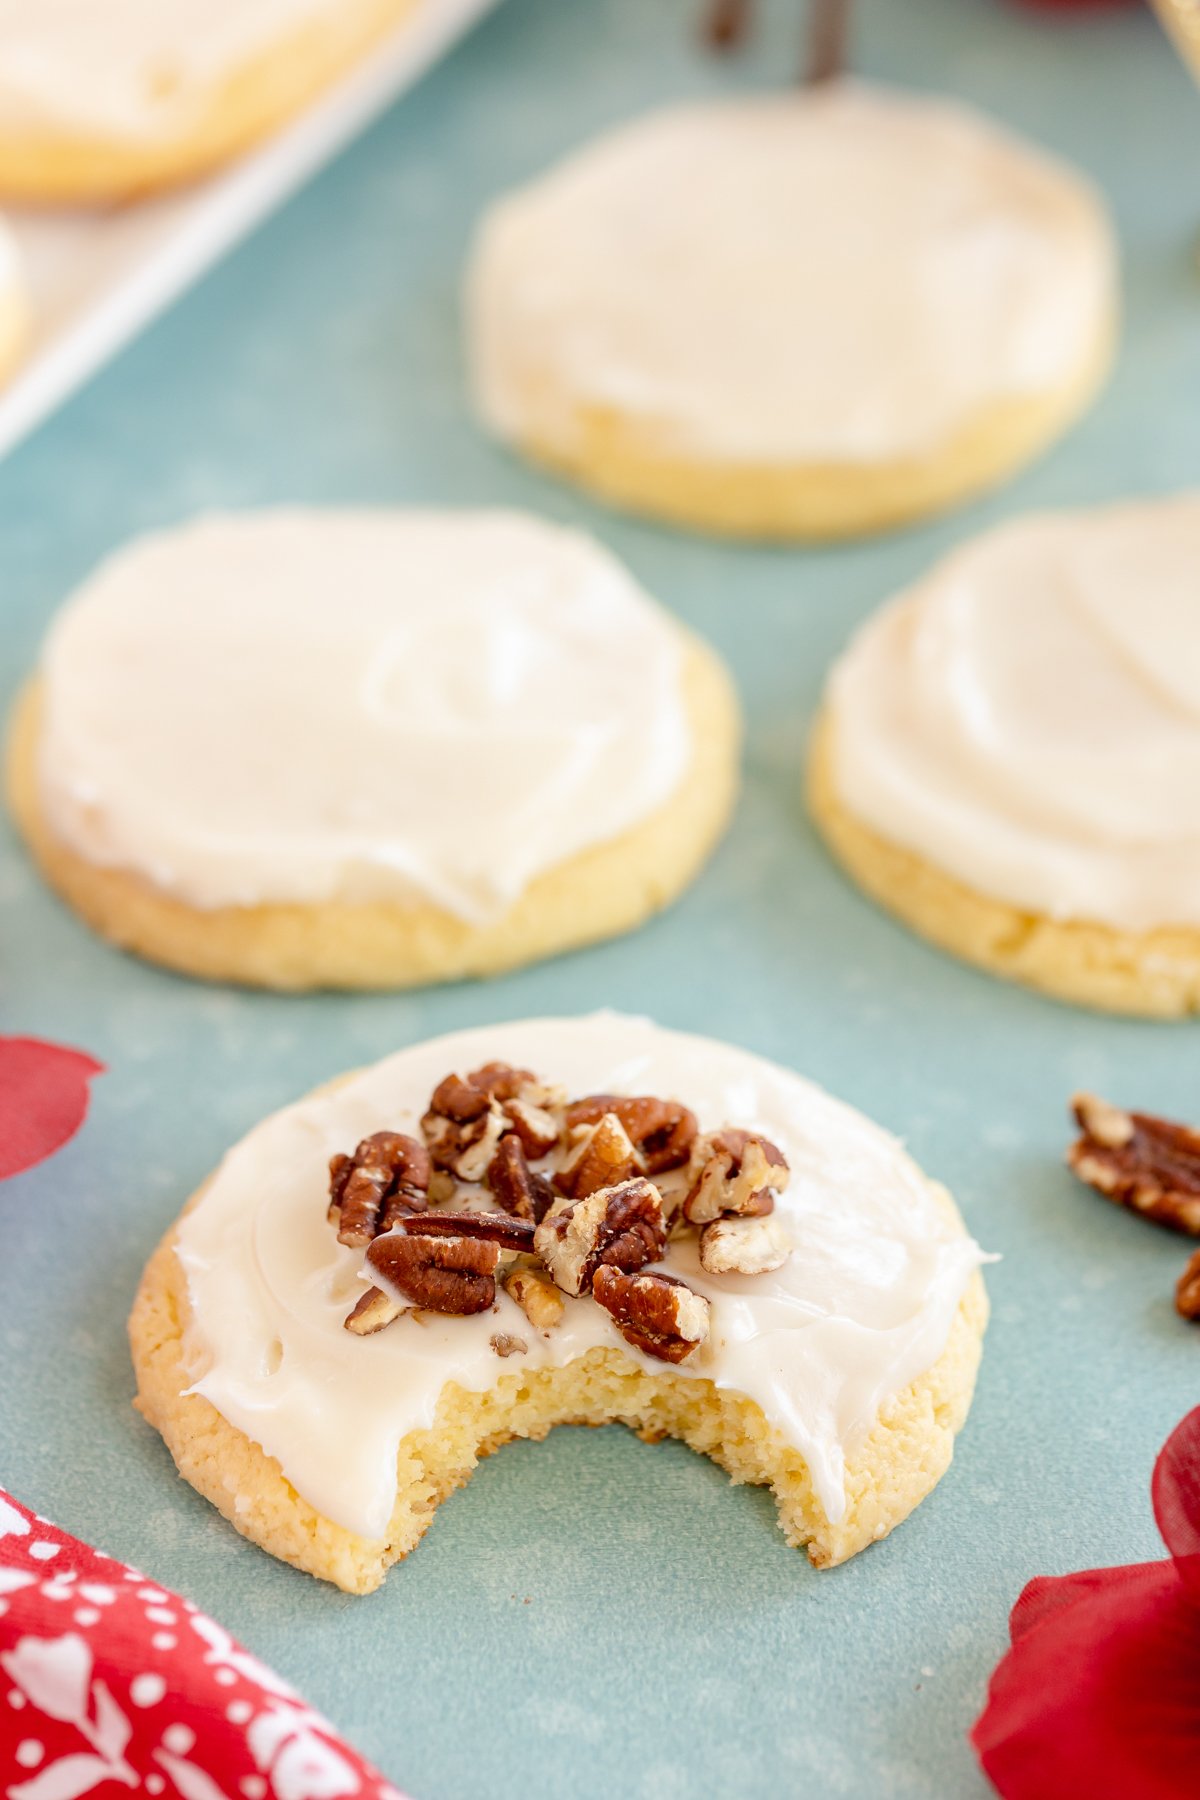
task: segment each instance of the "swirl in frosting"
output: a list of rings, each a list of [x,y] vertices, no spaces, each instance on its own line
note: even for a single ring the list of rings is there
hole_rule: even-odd
[[[138,872],[158,889],[199,908],[293,902],[427,901],[472,923],[503,915],[538,874],[624,832],[667,802],[689,768],[691,736],[681,684],[682,638],[673,623],[593,540],[512,512],[280,512],[212,517],[136,543],[105,563],[57,618],[44,651],[40,797],[50,827],[88,861]]]
[[[1055,919],[1091,921],[1134,932],[1200,923],[1200,498],[1192,495],[1093,511],[1022,518],[965,545],[865,625],[833,672],[829,686],[834,781],[842,804],[862,822],[986,895]]]

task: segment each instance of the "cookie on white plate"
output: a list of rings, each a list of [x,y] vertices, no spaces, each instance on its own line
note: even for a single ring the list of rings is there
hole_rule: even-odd
[[[467,284],[468,343],[479,412],[496,435],[603,497],[641,512],[701,529],[768,538],[824,538],[874,531],[947,507],[1001,480],[1056,437],[1088,404],[1108,368],[1115,326],[1115,250],[1103,203],[1081,175],[962,105],[851,82],[788,94],[716,99],[669,107],[614,129],[489,209],[479,230]]]
[[[163,1435],[181,1472],[241,1533],[282,1559],[353,1592],[369,1592],[422,1537],[438,1504],[490,1450],[513,1437],[542,1438],[554,1424],[624,1422],[650,1440],[672,1434],[715,1459],[738,1481],[770,1485],[785,1535],[820,1567],[837,1563],[890,1532],[941,1478],[970,1404],[987,1310],[976,1247],[949,1199],[880,1128],[787,1070],[730,1046],[613,1014],[483,1027],[405,1049],[269,1118],[228,1153],[150,1260],[129,1322],[141,1412]]]
[[[1170,1017],[1200,1012],[1200,618],[1195,591],[1200,560],[1200,496],[1189,496],[1015,519],[959,547],[861,628],[830,677],[808,764],[812,813],[836,856],[867,892],[932,942],[991,971],[1072,1001],[1108,1010]]]
[[[67,604],[50,631],[38,673],[19,702],[8,753],[13,812],[46,878],[93,927],[121,946],[193,975],[277,987],[391,987],[494,972],[634,927],[689,883],[726,823],[737,786],[739,720],[732,685],[718,656],[647,597],[621,565],[590,539],[514,512],[383,511],[250,513],[205,519],[134,543],[107,561]]]
[[[127,198],[201,176],[287,122],[362,58],[414,9],[412,0],[43,0],[0,0],[0,198],[39,204],[80,204]]]

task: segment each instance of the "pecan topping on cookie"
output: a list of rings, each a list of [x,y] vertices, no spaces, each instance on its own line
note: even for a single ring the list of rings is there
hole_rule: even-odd
[[[519,1219],[502,1212],[479,1213],[463,1211],[422,1215],[421,1217],[398,1221],[396,1229],[407,1234],[446,1238],[458,1236],[491,1243],[503,1250],[516,1252],[531,1251],[534,1244],[535,1228],[533,1222]]]
[[[404,1215],[425,1210],[432,1169],[429,1154],[417,1140],[404,1134],[382,1131],[361,1140],[352,1157],[336,1154],[330,1161],[330,1189],[329,1218],[336,1226],[339,1241],[352,1247],[362,1247]]]
[[[696,1173],[692,1187],[682,1204],[682,1213],[691,1223],[704,1225],[726,1215],[761,1216],[772,1212],[776,1193],[783,1191],[790,1178],[790,1170],[782,1151],[763,1135],[727,1126],[720,1131],[698,1140],[693,1150],[692,1165]]]
[[[557,1111],[550,1106],[518,1096],[506,1103],[504,1109],[512,1133],[516,1135],[526,1155],[535,1159],[546,1156],[557,1147],[561,1134],[560,1118]]]
[[[592,1290],[594,1299],[609,1312],[625,1340],[646,1354],[666,1362],[681,1363],[709,1337],[710,1307],[708,1300],[677,1279],[657,1273],[631,1273],[606,1265],[597,1270]]]
[[[345,1329],[359,1336],[371,1335],[385,1328],[401,1315],[404,1309],[400,1304],[377,1287],[372,1286],[366,1290],[343,1322]]]
[[[1071,1107],[1082,1134],[1071,1146],[1066,1160],[1078,1177],[1105,1196],[1154,1222],[1183,1233],[1200,1236],[1200,1131],[1153,1116],[1119,1109],[1083,1093],[1074,1097]]]
[[[539,1084],[533,1071],[498,1061],[491,1061],[466,1076],[467,1083],[493,1099],[506,1102],[518,1097],[528,1089]]]
[[[459,1118],[450,1113],[432,1109],[422,1117],[421,1128],[435,1167],[465,1182],[476,1182],[482,1179],[507,1126],[505,1115],[500,1105],[484,1098],[482,1108],[469,1118]],[[434,1095],[435,1100],[448,1086],[444,1081]]]
[[[666,1228],[660,1196],[654,1184],[640,1176],[596,1191],[550,1213],[535,1230],[535,1249],[559,1287],[574,1296],[590,1291],[597,1268],[606,1263],[631,1272],[660,1257],[666,1245]]]
[[[576,1126],[572,1132],[567,1156],[554,1178],[554,1185],[561,1193],[574,1198],[583,1198],[600,1189],[621,1183],[637,1172],[639,1159],[636,1148],[615,1113],[604,1113],[596,1122]]]
[[[520,1306],[535,1329],[545,1332],[553,1330],[560,1323],[564,1310],[564,1302],[560,1291],[544,1272],[532,1263],[518,1263],[505,1271],[501,1278],[504,1288]]]
[[[501,1250],[496,1242],[460,1234],[441,1236],[396,1230],[373,1240],[365,1256],[369,1267],[415,1307],[442,1313],[465,1315],[482,1312],[494,1304],[496,1292],[495,1273]]]
[[[597,1295],[629,1341],[664,1361],[682,1362],[709,1333],[710,1302],[676,1278],[647,1272],[664,1254],[671,1232],[698,1230],[700,1265],[712,1274],[761,1274],[780,1267],[791,1251],[787,1233],[772,1209],[791,1172],[782,1151],[762,1134],[730,1126],[700,1138],[695,1114],[680,1102],[650,1096],[590,1095],[566,1105],[566,1091],[508,1063],[491,1062],[465,1075],[450,1073],[436,1086],[421,1125],[426,1147],[400,1134],[379,1133],[331,1165],[331,1212],[344,1242],[367,1246],[366,1265],[380,1280],[361,1297],[344,1324],[358,1336],[382,1329],[405,1310],[471,1314],[493,1305],[499,1280],[537,1331],[550,1333],[564,1317],[564,1296]],[[463,1184],[475,1187],[475,1203],[465,1211],[443,1210],[464,1205]]]
[[[702,1268],[711,1273],[758,1275],[781,1267],[790,1255],[790,1239],[777,1214],[722,1217],[702,1228],[699,1251]]]
[[[651,1096],[629,1097],[600,1094],[572,1102],[565,1113],[568,1132],[581,1125],[595,1124],[607,1114],[613,1114],[620,1122],[638,1153],[639,1171],[653,1175],[678,1167],[687,1162],[698,1127],[695,1115],[680,1103]]]
[[[528,1346],[524,1339],[514,1335],[505,1333],[492,1334],[489,1342],[496,1355],[502,1358],[506,1358],[514,1354],[523,1354],[527,1352]]]
[[[554,1190],[545,1176],[530,1170],[526,1152],[518,1135],[511,1133],[501,1139],[496,1152],[486,1172],[487,1183],[496,1202],[515,1217],[540,1222],[554,1201]]]
[[[557,1113],[564,1097],[560,1091],[540,1082],[530,1071],[491,1062],[465,1077],[449,1074],[435,1089],[421,1127],[436,1167],[472,1183],[482,1180],[504,1134],[514,1132],[527,1154],[536,1157],[548,1154],[559,1142],[560,1128]]]

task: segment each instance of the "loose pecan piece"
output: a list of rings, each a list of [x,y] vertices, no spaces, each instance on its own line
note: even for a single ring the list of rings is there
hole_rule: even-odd
[[[662,1256],[666,1240],[666,1227],[659,1190],[645,1178],[637,1177],[597,1191],[552,1211],[536,1228],[534,1247],[558,1286],[574,1296],[590,1291],[596,1270],[605,1263],[631,1272]]]
[[[592,1290],[594,1298],[609,1312],[622,1336],[633,1346],[657,1359],[676,1364],[686,1360],[708,1337],[710,1325],[710,1302],[678,1279],[657,1273],[631,1273],[606,1265],[597,1270]]]
[[[700,1237],[699,1252],[701,1264],[706,1271],[717,1274],[736,1273],[758,1275],[781,1267],[790,1254],[790,1240],[776,1213],[763,1216],[722,1217],[703,1227]]]
[[[352,1157],[336,1154],[330,1161],[329,1219],[337,1225],[339,1242],[358,1248],[370,1242],[378,1231],[388,1230],[398,1217],[425,1210],[432,1168],[429,1154],[417,1140],[405,1134],[380,1131],[360,1141]]]
[[[1175,1292],[1176,1309],[1182,1317],[1194,1321],[1200,1321],[1200,1249],[1191,1255],[1177,1284]]]
[[[582,1199],[602,1188],[618,1185],[636,1173],[639,1159],[636,1148],[616,1115],[606,1112],[596,1122],[575,1127],[566,1159],[554,1177],[554,1184],[561,1194]]]
[[[1110,1199],[1159,1224],[1182,1233],[1200,1236],[1200,1132],[1151,1115],[1124,1111],[1084,1093],[1072,1100],[1072,1110],[1082,1134],[1068,1149],[1067,1162],[1079,1178]]]
[[[501,1277],[505,1289],[520,1306],[535,1329],[545,1332],[553,1330],[561,1321],[565,1304],[561,1292],[542,1270],[529,1263],[522,1263],[509,1268]]]
[[[695,1114],[682,1104],[652,1096],[629,1097],[600,1094],[572,1102],[565,1113],[568,1132],[581,1125],[597,1123],[605,1114],[615,1114],[638,1152],[641,1172],[655,1175],[686,1163],[698,1129]]]
[[[727,1127],[698,1141],[693,1152],[694,1182],[682,1205],[682,1213],[691,1223],[703,1225],[725,1215],[762,1216],[773,1211],[775,1194],[785,1189],[791,1173],[782,1151],[765,1136],[737,1128]]]
[[[496,1291],[495,1272],[501,1250],[496,1242],[464,1235],[435,1235],[396,1230],[375,1239],[366,1252],[368,1267],[415,1307],[448,1314],[465,1315],[481,1312],[494,1305]]]
[[[489,1342],[495,1353],[502,1358],[506,1358],[514,1354],[522,1354],[527,1352],[528,1346],[524,1339],[508,1333],[498,1333],[492,1335]]]
[[[530,1170],[525,1150],[518,1135],[511,1133],[502,1138],[486,1173],[487,1183],[496,1202],[515,1217],[540,1222],[553,1203],[555,1191],[545,1176]]]
[[[359,1336],[371,1335],[385,1328],[401,1315],[405,1309],[396,1301],[377,1287],[372,1286],[365,1291],[343,1322],[345,1329]]]
[[[432,1214],[398,1221],[396,1229],[409,1235],[446,1238],[455,1237],[469,1238],[494,1244],[504,1250],[519,1252],[533,1250],[535,1227],[533,1222],[515,1218],[504,1212],[479,1213],[462,1211]]]

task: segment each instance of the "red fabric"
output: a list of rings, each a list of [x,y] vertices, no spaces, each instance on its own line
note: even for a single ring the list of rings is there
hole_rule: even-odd
[[[401,1800],[394,1789],[288,1686],[189,1602],[49,1525],[0,1491],[0,1792],[9,1800],[115,1800],[123,1792],[186,1800]]]
[[[1177,1427],[1157,1460],[1152,1489],[1156,1517],[1172,1560],[1032,1580],[1021,1594],[1011,1616],[1012,1648],[993,1674],[986,1707],[971,1736],[985,1770],[1005,1800],[1061,1800],[1064,1795],[1087,1795],[1089,1800],[1180,1800],[1200,1794],[1200,1407]]]
[[[0,1036],[0,1179],[14,1175],[49,1157],[76,1133],[87,1114],[90,1077],[103,1072],[103,1065],[85,1053],[31,1038]]]

